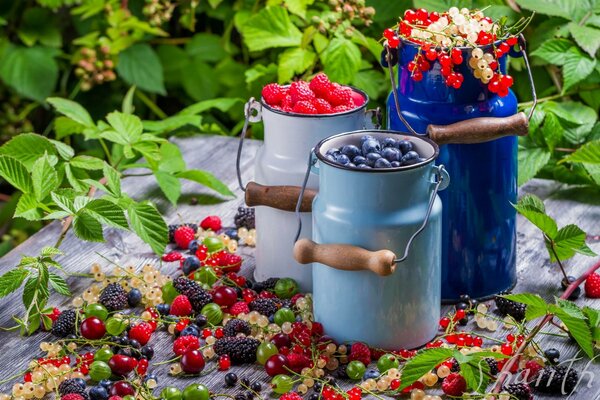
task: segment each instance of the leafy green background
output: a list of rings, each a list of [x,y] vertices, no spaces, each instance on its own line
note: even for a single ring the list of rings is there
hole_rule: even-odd
[[[453,6],[486,9],[486,14],[496,18],[506,15],[512,21],[536,11],[535,19],[525,32],[540,103],[532,120],[530,136],[519,139],[519,184],[536,176],[596,188],[600,185],[600,64],[596,58],[600,44],[600,0],[516,0],[512,1],[446,0],[367,0],[349,11],[338,11],[330,0],[239,0],[179,1],[170,15],[147,12],[145,0],[26,0],[0,3],[0,19],[4,31],[0,38],[0,143],[24,132],[36,132],[71,146],[78,155],[107,158],[96,138],[87,136],[82,126],[92,126],[122,105],[124,95],[133,84],[137,89],[129,94],[132,109],[142,122],[143,133],[161,136],[204,134],[236,135],[240,132],[243,101],[252,96],[258,96],[264,83],[309,77],[322,69],[338,82],[358,86],[367,92],[375,105],[383,105],[389,88],[385,72],[379,65],[381,31],[394,23],[406,8],[414,6],[440,10]],[[10,220],[19,202],[26,213],[26,202],[12,195],[12,186],[24,185],[32,204],[47,195],[48,187],[32,187],[24,177],[22,182],[1,182],[0,255],[40,227],[40,223],[24,223],[22,218]],[[84,48],[97,49],[107,45],[116,80],[95,84],[87,91],[76,71]],[[191,173],[159,162],[171,148],[167,146],[152,154],[157,162],[149,166],[162,189],[177,187],[176,179],[199,179]],[[515,78],[515,90],[522,110],[529,110],[531,97],[522,59],[510,59],[510,72]],[[50,97],[69,99],[81,104],[86,113],[58,116],[46,99]],[[104,137],[135,155],[148,148],[139,144],[140,136],[126,138],[115,129]],[[34,168],[33,159],[22,161],[28,173],[45,170],[41,164]],[[262,138],[260,125],[253,126],[252,136]],[[177,191],[167,190],[171,201],[177,201]],[[82,171],[83,165],[71,160],[67,163]],[[42,181],[53,182],[53,176],[37,176]]]

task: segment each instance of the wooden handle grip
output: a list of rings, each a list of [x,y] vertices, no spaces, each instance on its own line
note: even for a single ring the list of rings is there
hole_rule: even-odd
[[[285,211],[295,211],[301,188],[297,186],[266,186],[253,182],[249,182],[246,187],[245,198],[245,202],[249,207],[260,206],[266,206]],[[317,193],[315,190],[305,189],[300,210],[302,212],[310,212],[312,209],[312,202]]]
[[[395,259],[395,254],[388,250],[382,250],[373,252],[360,247],[343,244],[318,244],[308,239],[299,239],[294,246],[294,256],[297,261],[302,264],[317,262],[339,270],[356,271],[369,270],[380,276],[387,276],[392,274],[396,268]]]
[[[458,143],[469,144],[485,142],[512,135],[524,136],[528,134],[528,127],[529,123],[527,117],[522,111],[512,116],[500,118],[494,117],[483,117],[470,119],[448,125],[429,125],[427,129],[427,135],[439,145],[451,143]]]

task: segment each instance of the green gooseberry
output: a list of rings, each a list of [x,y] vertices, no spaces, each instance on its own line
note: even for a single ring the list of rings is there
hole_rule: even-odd
[[[89,304],[85,309],[85,313],[86,317],[90,317],[93,316],[98,318],[103,321],[105,321],[108,317],[109,312],[108,311],[104,305],[97,303],[92,303],[94,304]]]
[[[283,394],[291,391],[294,385],[293,378],[287,375],[281,374],[274,377],[271,382],[273,392],[279,394]]]
[[[124,400],[135,400],[135,397],[132,395],[126,395],[121,399]]]
[[[384,373],[390,369],[393,368],[398,368],[399,366],[399,361],[395,355],[393,354],[388,354],[390,353],[382,355],[378,360],[377,363],[377,367],[380,373]]]
[[[182,393],[178,388],[170,386],[167,386],[162,390],[160,394],[160,398],[166,400],[182,400]]]
[[[218,277],[216,273],[213,268],[207,267],[203,267],[194,273],[194,280],[201,282],[201,283],[206,284],[212,286],[218,279]]]
[[[219,305],[215,303],[207,303],[201,310],[201,314],[205,316],[210,324],[214,325],[218,325],[223,319],[223,313]]]
[[[288,322],[292,323],[296,320],[294,312],[290,309],[285,307],[280,309],[275,313],[274,317],[274,321],[277,325],[281,326],[284,322]]]
[[[179,295],[178,291],[174,288],[173,283],[172,281],[168,281],[162,288],[162,296],[164,303],[169,304],[171,304],[175,297]]]
[[[206,237],[203,241],[203,243],[207,248],[208,253],[213,253],[221,250],[225,247],[223,242],[219,237],[215,236],[208,236],[210,237]]]
[[[349,378],[353,380],[360,380],[363,376],[366,370],[366,366],[361,362],[356,360],[349,362],[346,368],[346,372]]]
[[[108,362],[112,357],[114,355],[111,349],[107,348],[100,348],[102,349],[98,349],[94,355],[94,359],[95,361],[99,361]]]
[[[89,375],[92,380],[98,382],[105,379],[109,379],[111,377],[112,373],[110,366],[106,362],[102,361],[94,361],[90,366],[89,371]]]
[[[126,329],[128,325],[127,321],[119,319],[113,317],[109,317],[105,324],[106,332],[111,335],[116,336],[120,335]]]
[[[184,389],[183,394],[183,400],[209,400],[210,397],[208,388],[202,384],[191,384]]]
[[[270,342],[262,342],[257,349],[257,360],[259,364],[264,365],[270,357],[278,353],[278,349],[274,343]]]
[[[292,297],[298,293],[298,284],[294,279],[290,278],[280,278],[277,282],[274,288],[274,292],[279,298],[288,299]]]

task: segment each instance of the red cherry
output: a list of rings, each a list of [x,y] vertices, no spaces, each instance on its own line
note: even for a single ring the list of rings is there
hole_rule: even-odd
[[[129,383],[125,381],[118,381],[113,384],[110,391],[111,396],[118,396],[123,397],[129,395],[133,396],[135,393],[133,386]]]
[[[225,307],[233,305],[237,300],[237,294],[236,290],[228,286],[219,286],[214,289],[213,298],[214,302],[221,306],[225,306]]]
[[[425,57],[430,61],[434,61],[436,60],[438,55],[437,54],[436,50],[431,48],[425,52]]]
[[[211,336],[212,336],[212,332],[210,328],[204,328],[202,331],[202,337],[205,339]]]
[[[446,341],[450,344],[455,344],[457,340],[457,335],[453,334],[449,334],[451,335],[446,336]]]
[[[454,317],[454,321],[458,321],[463,319],[466,315],[465,311],[462,309],[458,309],[460,310],[457,310],[455,315]],[[454,82],[456,79],[456,75],[454,75],[453,78]]]
[[[400,34],[404,36],[410,36],[412,31],[412,29],[409,25],[404,22],[400,22]]]
[[[496,70],[498,67],[498,63],[495,61],[491,61],[488,65],[492,70]]]
[[[466,345],[466,339],[463,337],[459,337],[456,342],[456,345],[459,347],[465,347]]]
[[[289,348],[291,344],[291,341],[290,337],[286,334],[282,333],[278,333],[271,338],[271,342],[279,349],[281,350],[282,347],[287,347]]]
[[[500,83],[496,80],[492,80],[488,85],[488,90],[493,93],[497,93],[498,92],[500,88]]]
[[[218,361],[218,369],[222,371],[228,370],[231,366],[231,362],[230,357],[226,354],[221,356],[220,357]]]
[[[108,363],[111,369],[114,374],[123,376],[129,373],[134,370],[137,365],[137,361],[135,358],[119,354],[112,356]]]
[[[410,61],[407,65],[409,72],[413,73],[418,70],[418,64],[416,62],[412,61]]]
[[[242,296],[245,302],[249,303],[255,299],[256,299],[257,295],[257,294],[254,290],[247,288],[242,290]]]
[[[199,350],[191,350],[183,354],[181,361],[180,361],[182,369],[185,373],[192,374],[196,374],[200,372],[204,369],[205,363],[204,358],[202,354]]]
[[[137,374],[142,376],[146,374],[149,364],[148,360],[144,358],[143,358],[141,359],[140,359],[137,366],[135,370],[136,370]]]
[[[428,71],[431,67],[430,63],[424,59],[422,58],[421,58],[418,63],[418,66],[421,71]]]
[[[498,49],[502,51],[502,53],[505,53],[509,51],[510,50],[510,46],[505,42],[503,42],[499,44]]]
[[[473,346],[481,347],[483,344],[483,340],[482,338],[477,336],[478,337],[474,337],[473,342]]]
[[[501,79],[501,84],[507,88],[512,86],[513,84],[513,78],[509,75],[504,75]]]
[[[280,374],[286,374],[286,375],[290,373],[288,369],[289,367],[289,363],[287,357],[281,354],[275,354],[270,357],[265,364],[265,370],[269,376],[273,377]]]
[[[106,332],[105,325],[103,321],[96,317],[88,317],[81,323],[80,330],[81,335],[85,338],[91,340],[96,340],[100,339],[104,336]]]
[[[219,327],[220,328],[216,328],[214,334],[215,338],[219,339],[223,337],[224,335],[224,333],[223,328]]]
[[[506,337],[507,342],[512,343],[515,341],[515,336],[512,334],[508,334]]]
[[[399,387],[401,383],[402,382],[398,379],[393,379],[390,383],[390,388],[393,390],[397,390]]]

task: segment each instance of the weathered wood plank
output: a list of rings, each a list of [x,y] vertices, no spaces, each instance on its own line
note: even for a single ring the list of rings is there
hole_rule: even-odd
[[[235,159],[236,139],[221,137],[197,137],[190,139],[178,139],[189,167],[208,169],[236,191],[237,198],[226,201],[191,182],[184,182],[181,204],[175,209],[161,196],[153,177],[126,178],[123,185],[126,192],[135,199],[149,199],[155,202],[169,223],[196,221],[209,214],[219,214],[226,224],[231,224],[237,208],[243,201],[242,193],[237,187],[235,172]],[[108,269],[108,263],[103,256],[122,265],[133,265],[140,268],[147,263],[159,265],[157,260],[146,245],[134,235],[123,231],[107,229],[107,243],[92,243],[82,242],[69,233],[61,246],[66,255],[59,259],[69,272],[76,273],[87,272],[92,263],[97,262]],[[519,217],[518,256],[519,281],[516,291],[536,292],[548,299],[558,294],[560,279],[557,267],[550,264],[540,235],[533,226]],[[600,208],[598,200],[583,193],[585,202],[581,202],[582,192],[560,192],[560,186],[552,182],[535,181],[524,186],[520,193],[534,193],[545,199],[548,212],[558,219],[559,225],[575,223],[592,234],[600,233]],[[38,348],[41,341],[53,339],[45,332],[26,339],[20,338],[16,332],[1,332],[0,337],[0,381],[25,368],[31,358],[42,355]],[[0,260],[0,274],[15,266],[22,254],[35,255],[44,246],[53,245],[60,230],[60,223],[52,223]],[[183,387],[193,381],[200,381],[216,392],[235,394],[237,390],[223,389],[222,373],[213,373],[201,378],[190,379],[172,378],[167,375],[168,365],[153,368],[159,379],[159,388],[168,384]],[[11,316],[21,310],[19,294],[14,294],[0,301],[0,326],[7,327],[12,325]],[[162,332],[153,336],[153,344],[157,353],[153,362],[161,362],[172,357],[170,336]],[[541,342],[543,348],[554,347],[560,349],[563,360],[576,354],[576,347],[560,337],[543,336]],[[588,377],[572,398],[585,399],[600,399],[600,384]],[[245,181],[253,175],[252,160],[260,143],[248,140],[243,156],[242,165]],[[268,380],[261,367],[247,366],[234,368],[239,374],[266,384]],[[590,265],[593,259],[577,256],[567,264],[571,274],[577,275]],[[253,249],[240,248],[244,257],[243,274],[250,276],[254,267]],[[76,293],[82,292],[92,281],[72,277],[69,282]],[[61,308],[69,306],[70,300],[53,294],[49,303]],[[598,307],[598,301],[581,298],[578,303]],[[0,393],[7,393],[15,380],[0,385]],[[508,331],[500,330],[486,333],[501,339]],[[175,266],[163,266],[165,273],[176,273]],[[195,196],[202,206],[193,206],[188,203]],[[600,367],[594,365],[589,370],[600,374]],[[591,248],[600,252],[600,243],[594,243]],[[586,362],[581,361],[575,364],[582,369]],[[465,329],[474,329],[472,323]],[[557,332],[555,328],[546,331]],[[589,382],[591,387],[584,387]]]

